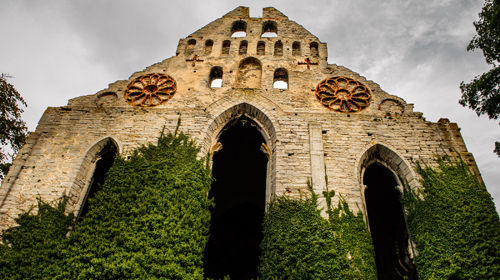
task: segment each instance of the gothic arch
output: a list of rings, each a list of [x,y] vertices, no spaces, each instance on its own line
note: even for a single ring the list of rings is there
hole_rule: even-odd
[[[399,188],[402,193],[403,180],[415,185],[415,173],[409,162],[402,157],[396,150],[381,144],[375,144],[365,150],[356,166],[359,177],[360,190],[366,221],[369,226],[372,239],[375,250],[375,260],[379,279],[407,279],[403,277],[411,279],[418,279],[416,268],[413,262],[414,251],[404,212],[404,206],[400,201],[400,194],[394,187]]]
[[[378,162],[383,165],[391,171],[399,183],[399,177],[400,177],[407,181],[412,188],[414,188],[418,185],[417,176],[409,161],[404,158],[397,150],[385,144],[376,143],[378,144],[369,144],[358,157],[357,163],[355,165],[355,172],[358,182],[360,182],[361,189],[363,192],[362,186],[364,170],[373,163]]]
[[[80,167],[74,180],[69,192],[70,201],[69,202],[66,209],[67,212],[73,212],[77,216],[84,201],[90,185],[90,181],[95,171],[96,163],[100,158],[101,154],[106,147],[110,145],[116,149],[116,154],[119,154],[123,149],[122,145],[114,138],[109,136],[93,143],[85,153],[80,163]]]
[[[401,192],[403,191],[399,177],[405,180],[411,188],[416,188],[420,186],[417,176],[409,161],[404,158],[396,149],[385,144],[375,143],[377,144],[368,144],[359,155],[358,154],[354,172],[356,179],[359,185],[359,190],[361,195],[362,205],[362,210],[366,216],[367,212],[366,210],[365,191],[366,189],[363,183],[365,170],[371,165],[375,163],[378,163],[387,168],[396,181]]]
[[[204,146],[209,148],[205,149],[205,153],[209,152],[213,155],[220,147],[218,142],[219,138],[230,123],[242,117],[245,117],[255,122],[257,130],[261,133],[265,141],[264,153],[268,156],[268,173],[266,183],[266,202],[270,202],[271,199],[275,192],[275,186],[276,154],[275,156],[277,133],[272,121],[265,113],[253,105],[246,103],[239,103],[228,108],[218,115],[209,123],[208,127],[204,132]]]

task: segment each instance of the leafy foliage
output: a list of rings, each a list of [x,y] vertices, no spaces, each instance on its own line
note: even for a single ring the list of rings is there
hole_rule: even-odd
[[[108,173],[104,184],[90,204],[88,214],[75,228],[68,238],[64,238],[68,231],[67,224],[74,218],[64,216],[64,206],[59,206],[54,210],[46,210],[59,214],[52,220],[44,217],[45,203],[41,207],[37,216],[25,214],[16,221],[21,225],[8,231],[3,237],[12,248],[7,245],[2,247],[0,273],[4,279],[203,279],[202,256],[208,237],[210,217],[209,207],[213,202],[206,197],[212,181],[211,173],[202,160],[197,159],[198,147],[183,133],[179,135],[171,134],[160,136],[157,145],[144,146],[135,150],[129,161],[118,157]],[[26,220],[39,220],[39,224],[32,222],[22,222]],[[35,241],[30,241],[26,236],[32,237]],[[14,249],[20,251],[15,256]],[[29,266],[26,272],[20,271]]]
[[[453,160],[448,157],[439,157],[437,161],[439,168],[435,169],[425,166],[417,165],[417,171],[422,177],[422,182],[425,192],[415,191],[406,186],[402,199],[406,207],[408,224],[418,251],[416,259],[419,274],[422,279],[500,279],[500,220],[490,195],[484,185],[462,160]]]
[[[69,241],[71,245],[67,260],[68,272],[61,278],[96,279],[149,279],[153,278],[174,279],[203,279],[202,256],[208,237],[210,216],[209,207],[212,203],[207,196],[212,179],[210,170],[204,166],[202,161],[197,159],[198,150],[193,142],[185,134],[175,135],[170,134],[159,138],[157,145],[142,146],[134,152],[130,160],[118,158],[108,173],[105,183],[94,199],[90,201],[89,213],[72,234]]]
[[[493,65],[494,68],[480,76],[475,77],[474,80],[466,84],[463,81],[460,86],[462,92],[462,96],[459,102],[462,106],[467,106],[472,109],[479,115],[486,114],[491,119],[497,119],[500,115],[500,64],[500,34],[500,1],[496,0],[486,0],[481,12],[479,21],[474,22],[477,34],[471,41],[467,48],[468,51],[478,49],[482,50],[487,63]],[[500,156],[500,143],[496,142],[495,152]]]
[[[13,155],[8,155],[3,149],[5,145],[9,145],[15,153],[17,153],[25,141],[28,134],[27,128],[25,122],[21,120],[21,113],[24,111],[18,107],[18,101],[25,106],[27,106],[27,104],[12,84],[8,83],[6,79],[11,77],[6,74],[1,74],[0,77],[0,172],[0,179],[2,179],[7,173],[11,164],[9,161]]]
[[[337,208],[331,208],[331,199],[334,195],[333,191],[324,193],[327,201],[330,226],[336,234],[336,238],[340,243],[340,256],[347,256],[347,266],[340,271],[340,279],[376,279],[377,274],[375,260],[375,254],[371,236],[364,221],[361,211],[355,214],[350,210],[346,201],[341,196]]]
[[[360,212],[355,216],[342,199],[337,209],[327,209],[330,217],[328,221],[321,217],[321,210],[317,209],[317,195],[313,193],[312,197],[295,199],[285,195],[276,198],[272,201],[264,218],[264,238],[261,245],[262,256],[259,270],[263,279],[376,279],[376,272],[374,258],[374,251],[370,235]],[[326,192],[327,201],[331,202],[334,192]]]
[[[66,235],[73,223],[74,215],[65,215],[65,208],[68,200],[66,196],[55,205],[48,204],[38,199],[38,213],[33,215],[32,210],[22,213],[16,220],[18,226],[10,228],[4,231],[2,237],[2,244],[0,244],[0,279],[51,279],[61,272],[60,266],[63,257],[61,252],[65,247],[65,243]]]

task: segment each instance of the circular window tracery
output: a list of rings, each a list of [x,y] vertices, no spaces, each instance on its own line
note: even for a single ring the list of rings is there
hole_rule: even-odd
[[[134,106],[147,107],[152,107],[157,106],[170,100],[176,92],[177,89],[176,82],[172,77],[164,74],[147,74],[134,79],[127,87],[124,96],[127,102]]]
[[[359,112],[368,106],[371,98],[371,92],[366,86],[359,82],[347,77],[332,77],[324,80],[317,85],[315,90],[315,94],[319,102],[328,109],[339,112]]]

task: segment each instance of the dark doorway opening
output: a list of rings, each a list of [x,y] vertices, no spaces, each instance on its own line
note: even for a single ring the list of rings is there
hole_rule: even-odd
[[[263,237],[262,232],[262,224],[265,208],[265,202],[267,167],[267,156],[259,149],[265,140],[257,128],[257,124],[248,118],[243,117],[226,126],[219,140],[223,146],[222,150],[213,156],[213,174],[215,181],[212,186],[209,196],[215,200],[215,207],[211,209],[211,217],[210,238],[206,247],[204,258],[204,269],[206,278],[222,279],[228,274],[232,280],[241,279],[257,279],[260,253],[259,247]]]
[[[98,156],[100,157],[95,164],[95,170],[93,175],[88,189],[84,199],[82,203],[82,206],[78,215],[76,221],[77,222],[84,218],[88,212],[89,203],[89,199],[94,198],[99,189],[104,183],[105,176],[113,164],[115,160],[117,151],[116,147],[110,139],[101,151]]]
[[[375,258],[377,269],[378,280],[388,280],[406,279],[418,279],[416,269],[410,257],[409,240],[409,235],[407,229],[402,205],[399,200],[399,191],[396,189],[398,184],[390,171],[385,167],[378,163],[374,163],[367,168],[364,174],[364,183],[367,187],[365,194],[370,229],[376,256]]]

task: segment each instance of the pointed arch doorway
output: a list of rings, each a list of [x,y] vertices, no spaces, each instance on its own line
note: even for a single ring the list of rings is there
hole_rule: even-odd
[[[413,250],[410,243],[410,238],[404,214],[403,206],[399,199],[400,194],[397,188],[399,184],[393,172],[388,169],[385,165],[379,162],[375,161],[365,169],[363,179],[363,184],[367,187],[364,193],[369,224],[375,252],[375,260],[377,268],[377,276],[379,280],[391,280],[406,279],[415,280],[419,279],[412,258]]]
[[[215,207],[210,210],[212,214],[210,232],[210,238],[205,251],[204,260],[205,278],[222,279],[227,275],[232,279],[256,279],[258,275],[258,270],[260,251],[259,247],[262,240],[262,220],[264,215],[266,199],[266,183],[268,171],[268,158],[261,148],[265,141],[258,124],[250,118],[242,115],[227,124],[220,132],[218,139],[223,149],[213,155],[213,175],[215,179],[209,196],[215,200]]]

